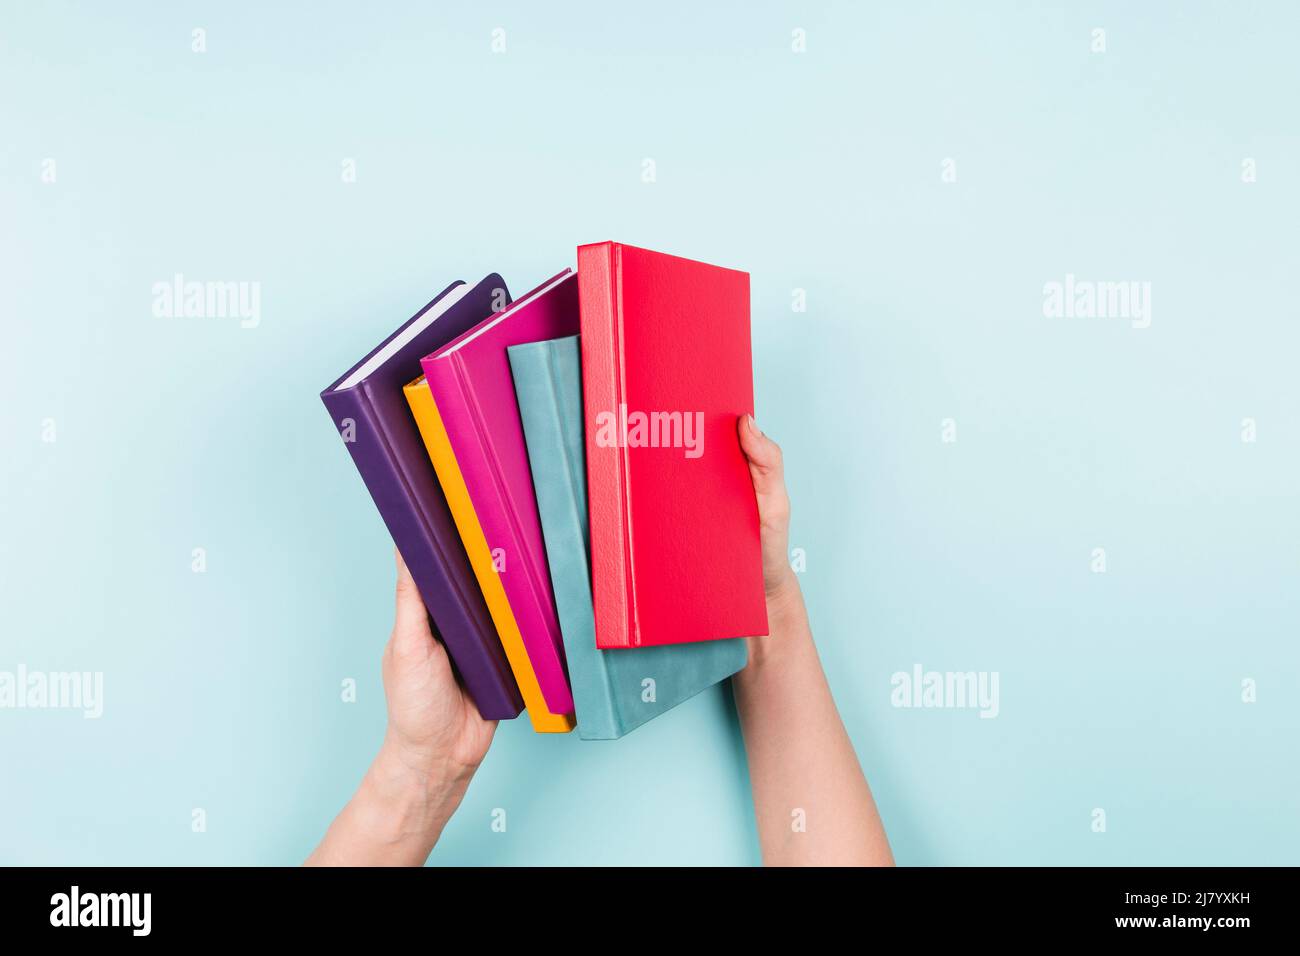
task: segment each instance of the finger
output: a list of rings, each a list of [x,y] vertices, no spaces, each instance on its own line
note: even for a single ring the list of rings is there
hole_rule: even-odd
[[[397,569],[395,621],[392,638],[392,649],[396,655],[427,653],[432,646],[433,642],[426,608],[408,568],[399,552],[395,550]]]
[[[788,520],[789,503],[785,485],[782,452],[778,445],[759,430],[752,416],[746,415],[741,418],[738,424],[738,432],[742,450],[746,456],[758,503],[760,518],[765,524],[779,525]]]

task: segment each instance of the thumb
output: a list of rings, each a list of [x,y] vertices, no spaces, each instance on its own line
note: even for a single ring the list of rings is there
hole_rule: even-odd
[[[787,554],[790,505],[784,481],[782,454],[779,446],[760,431],[751,416],[746,415],[737,423],[741,447],[747,459],[754,489],[759,517],[763,570],[765,587],[769,595],[774,594],[789,577],[790,567]]]
[[[392,649],[395,655],[400,656],[427,654],[433,643],[426,607],[411,574],[400,553],[395,549],[397,569],[395,621],[392,636]]]
[[[778,445],[759,430],[752,415],[744,415],[737,424],[741,448],[747,458],[758,506],[760,521],[765,531],[785,533],[788,528],[790,505],[785,485],[782,452]]]

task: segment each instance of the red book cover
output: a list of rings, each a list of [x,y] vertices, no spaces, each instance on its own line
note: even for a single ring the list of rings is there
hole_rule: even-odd
[[[739,417],[753,412],[749,277],[747,273],[607,241],[577,248],[585,431],[596,643],[602,649],[648,646],[767,634],[758,516],[752,482],[736,431]]]

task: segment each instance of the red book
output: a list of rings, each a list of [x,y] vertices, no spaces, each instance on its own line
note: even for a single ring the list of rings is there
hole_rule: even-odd
[[[737,419],[753,411],[748,273],[606,241],[577,248],[585,432],[596,643],[602,649],[648,646],[767,634],[758,515],[751,477],[737,437]]]

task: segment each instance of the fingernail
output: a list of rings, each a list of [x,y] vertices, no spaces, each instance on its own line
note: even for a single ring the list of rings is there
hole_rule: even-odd
[[[761,437],[764,437],[764,433],[759,428],[753,415],[747,415],[748,424],[755,434]]]

